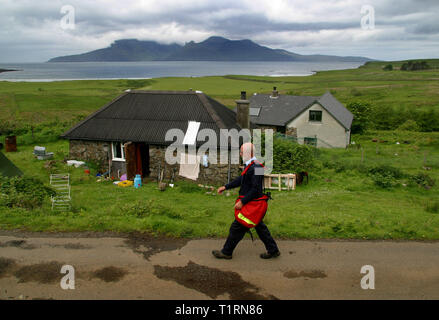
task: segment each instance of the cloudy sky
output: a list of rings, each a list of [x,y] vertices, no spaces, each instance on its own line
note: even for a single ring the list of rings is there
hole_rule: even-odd
[[[142,40],[154,40],[165,43],[177,42],[181,44],[193,40],[198,42],[215,35],[233,39],[250,39],[260,44],[273,48],[280,48],[302,54],[325,54],[365,56],[376,59],[391,60],[415,58],[439,58],[439,0],[249,0],[104,0],[91,1],[87,0],[0,0],[0,62],[42,62],[56,56],[81,53],[109,46],[115,39],[136,38]],[[61,13],[61,8],[68,5],[74,8],[75,29],[66,29],[71,21],[65,17],[68,12]],[[374,10],[374,20],[369,18]]]

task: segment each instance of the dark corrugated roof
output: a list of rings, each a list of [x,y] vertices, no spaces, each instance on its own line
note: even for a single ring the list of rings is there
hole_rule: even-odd
[[[236,123],[236,114],[226,107],[203,93],[192,91],[131,91],[120,96],[82,121],[61,136],[68,139],[91,140],[145,142],[151,144],[167,145],[171,143],[164,140],[166,133],[169,129],[175,128],[180,129],[185,133],[187,129],[189,120],[200,122],[200,130],[207,128],[212,129],[216,132],[219,140],[219,129],[241,129]]]
[[[251,121],[256,124],[261,125],[267,125],[284,126],[313,104],[318,103],[324,108],[337,120],[346,128],[349,130],[353,119],[352,113],[347,109],[334,97],[328,92],[321,97],[311,96],[303,96],[279,95],[276,99],[267,94],[260,94],[252,95],[250,99],[250,108],[261,108],[259,116],[251,116]]]

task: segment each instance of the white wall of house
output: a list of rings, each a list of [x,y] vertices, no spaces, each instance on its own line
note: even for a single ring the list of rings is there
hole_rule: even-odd
[[[333,147],[346,148],[350,141],[350,131],[345,129],[338,121],[319,104],[315,103],[287,124],[287,128],[297,127],[297,136],[300,143],[303,143],[303,138],[308,137],[317,137],[317,147]],[[313,110],[322,111],[322,117],[321,122],[309,121],[309,110]]]

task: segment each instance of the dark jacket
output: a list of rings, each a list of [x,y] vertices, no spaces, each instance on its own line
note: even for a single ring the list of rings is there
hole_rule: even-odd
[[[231,182],[225,185],[225,189],[230,189],[235,188],[240,186],[239,195],[245,196],[241,200],[244,205],[253,199],[259,198],[259,197],[263,196],[263,186],[264,178],[263,174],[255,175],[255,167],[262,167],[259,163],[254,163],[250,165],[250,166],[245,175],[240,176]]]

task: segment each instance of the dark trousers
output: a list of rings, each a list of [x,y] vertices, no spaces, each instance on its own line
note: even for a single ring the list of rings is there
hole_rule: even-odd
[[[248,229],[248,228],[239,223],[236,219],[231,225],[228,237],[226,241],[222,250],[223,254],[232,255],[233,251],[239,242],[244,236]],[[271,254],[279,251],[276,243],[272,237],[266,225],[261,221],[255,228],[259,237],[264,244],[266,248],[267,252]]]

